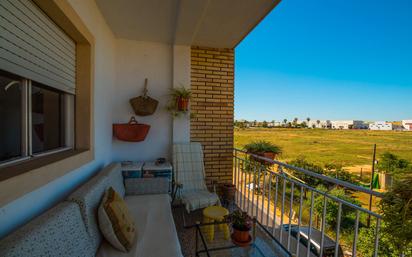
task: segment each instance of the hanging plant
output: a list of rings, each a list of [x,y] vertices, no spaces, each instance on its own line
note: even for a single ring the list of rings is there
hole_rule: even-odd
[[[182,114],[187,114],[189,110],[189,104],[191,97],[191,93],[190,89],[186,89],[184,86],[180,86],[182,87],[172,89],[170,94],[171,98],[170,102],[167,108],[172,114],[172,115],[176,117],[181,115]]]

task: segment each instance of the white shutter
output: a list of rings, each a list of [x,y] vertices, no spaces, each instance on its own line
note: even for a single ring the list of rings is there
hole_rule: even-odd
[[[10,72],[60,90],[74,94],[75,92],[75,64],[76,46],[74,41],[69,37],[41,10],[30,0],[0,0],[0,69]]]

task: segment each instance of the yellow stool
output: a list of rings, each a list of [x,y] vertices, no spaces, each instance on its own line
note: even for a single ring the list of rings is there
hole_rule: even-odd
[[[212,206],[205,208],[203,211],[203,222],[206,223],[221,222],[224,220],[224,216],[228,215],[229,211],[225,208],[220,206]],[[211,225],[205,226],[205,233],[209,241],[215,240],[214,239],[214,226],[213,224]],[[229,233],[230,235],[228,224],[218,224],[218,229],[224,232],[224,239],[229,239]]]

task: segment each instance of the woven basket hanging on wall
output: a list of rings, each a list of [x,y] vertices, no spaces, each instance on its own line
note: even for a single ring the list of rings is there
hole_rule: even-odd
[[[145,116],[152,115],[155,111],[157,107],[158,103],[158,101],[152,98],[147,95],[148,90],[147,88],[148,80],[146,77],[143,94],[144,95],[133,98],[129,101],[131,105],[134,110],[135,114],[141,116]]]
[[[144,141],[150,129],[150,125],[139,123],[138,123],[134,117],[131,117],[130,121],[128,123],[118,124],[113,124],[113,135],[118,139],[124,141],[133,142],[137,142]]]

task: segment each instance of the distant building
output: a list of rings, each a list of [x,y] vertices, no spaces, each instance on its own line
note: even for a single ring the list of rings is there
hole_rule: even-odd
[[[334,129],[366,129],[368,128],[367,123],[366,125],[364,121],[356,120],[340,120],[336,121],[331,121],[331,128]]]
[[[319,120],[319,123],[318,120],[310,120],[308,126],[308,127],[313,128],[318,128],[327,129],[331,128],[331,121],[329,120]]]
[[[389,130],[393,130],[393,128],[392,123],[390,123],[382,121],[376,121],[376,122],[369,124],[369,129],[372,130],[384,130],[388,131]]]
[[[402,120],[402,125],[405,130],[407,130],[412,131],[412,120]]]

